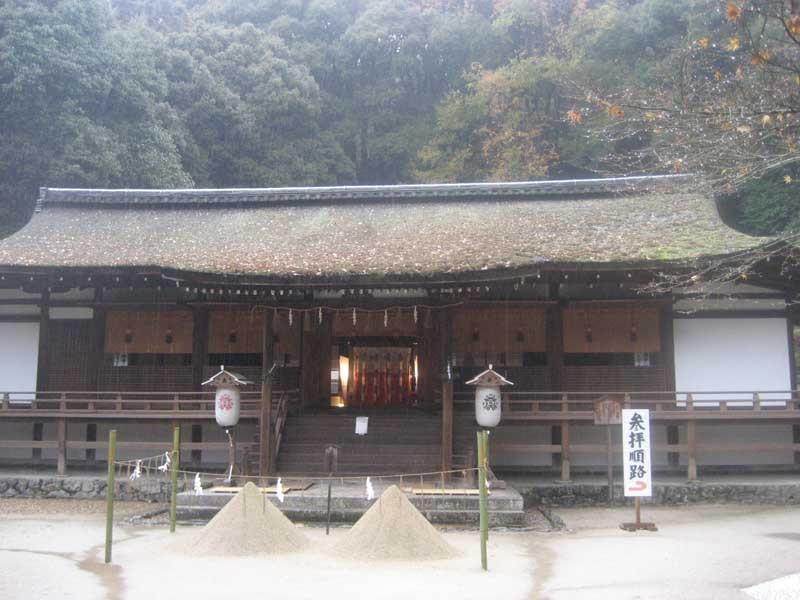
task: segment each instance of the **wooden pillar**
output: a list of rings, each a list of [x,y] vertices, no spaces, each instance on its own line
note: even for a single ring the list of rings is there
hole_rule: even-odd
[[[205,367],[208,360],[209,315],[208,310],[205,306],[193,306],[193,329],[192,352],[192,390],[200,391],[202,384],[205,379],[204,374]]]
[[[546,341],[546,347],[550,385],[550,391],[557,392],[562,391],[563,387],[564,350],[563,337],[563,313],[561,304],[555,304],[547,308],[547,314],[545,331]],[[556,287],[557,284],[550,284]]]
[[[690,481],[695,481],[699,478],[697,477],[696,438],[696,421],[692,420],[687,422],[687,435],[688,457],[687,479]]]
[[[565,420],[561,422],[561,481],[570,481],[571,475],[571,458],[570,447],[569,426],[569,422]]]
[[[433,323],[433,318],[431,308],[419,309],[416,333],[418,342],[417,355],[419,366],[419,378],[417,382],[417,395],[421,404],[426,407],[432,407],[437,383],[437,374],[441,372],[442,367],[438,363],[439,353],[436,344],[437,340]]]
[[[259,452],[259,475],[264,476],[269,473],[272,457],[272,427],[271,423],[272,411],[272,368],[274,364],[274,343],[273,314],[272,310],[266,310],[264,315],[262,341],[262,355],[261,406],[259,422]]]
[[[666,389],[668,391],[676,391],[675,374],[674,335],[674,324],[671,304],[662,308],[660,312],[660,325],[661,351],[664,368]]]
[[[62,417],[57,419],[57,471],[58,475],[64,475],[66,472],[66,419]]]
[[[48,389],[48,370],[49,336],[50,290],[47,288],[42,291],[40,303],[39,335],[38,348],[37,375],[37,390],[40,391]]]
[[[795,353],[794,330],[794,323],[791,315],[788,313],[786,318],[787,324],[787,335],[789,364],[790,384],[791,390],[797,390],[797,365]]]
[[[451,349],[452,330],[450,314],[447,309],[442,309],[439,314],[439,324],[441,359],[442,403],[441,468],[444,472],[452,469],[453,451],[453,420],[454,415],[453,398],[453,383],[451,377],[451,373],[448,369]]]
[[[88,376],[88,385],[90,391],[98,391],[102,389],[103,385],[103,366],[105,351],[106,309],[102,306],[103,298],[103,291],[101,287],[95,288],[91,338],[90,362]]]

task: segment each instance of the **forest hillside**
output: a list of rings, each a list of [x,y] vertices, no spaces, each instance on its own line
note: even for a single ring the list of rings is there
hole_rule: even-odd
[[[676,172],[695,173],[711,193],[720,195],[743,230],[763,234],[793,227],[798,193],[794,142],[800,74],[796,40],[800,27],[793,2],[762,0],[744,5],[713,0],[248,0],[6,0],[0,8],[0,235],[14,230],[30,216],[39,186],[104,187],[224,187],[517,180]]]

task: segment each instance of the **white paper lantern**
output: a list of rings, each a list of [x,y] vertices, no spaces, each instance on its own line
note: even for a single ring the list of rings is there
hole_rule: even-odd
[[[222,366],[219,372],[202,384],[205,386],[212,385],[216,386],[215,401],[215,417],[218,424],[223,427],[232,427],[237,424],[240,416],[240,395],[239,386],[248,385],[252,383],[239,374],[228,371]]]
[[[495,427],[500,423],[502,412],[501,392],[499,387],[495,386],[477,386],[475,394],[475,414],[477,423],[483,427]]]
[[[238,388],[231,386],[226,386],[217,388],[215,399],[215,415],[216,421],[220,426],[225,427],[235,426],[238,422],[240,415],[240,394]]]
[[[500,386],[514,384],[494,371],[491,364],[488,369],[466,383],[477,386],[475,394],[475,415],[477,423],[482,427],[496,427],[500,422],[502,414],[502,398]]]

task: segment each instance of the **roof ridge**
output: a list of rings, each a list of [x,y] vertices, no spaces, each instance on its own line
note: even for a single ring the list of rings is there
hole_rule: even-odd
[[[257,188],[175,189],[41,188],[37,206],[39,212],[45,204],[80,205],[104,204],[125,205],[166,205],[278,203],[295,202],[374,200],[478,199],[489,197],[574,196],[588,194],[606,194],[642,191],[685,180],[689,175],[647,175],[641,176],[584,179],[470,183],[326,186]]]

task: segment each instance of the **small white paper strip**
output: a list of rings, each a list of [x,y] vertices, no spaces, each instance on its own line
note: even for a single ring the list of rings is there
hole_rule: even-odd
[[[355,432],[356,435],[366,435],[368,431],[368,417],[356,417]]]
[[[282,483],[282,479],[278,478],[276,485],[276,496],[279,501],[279,502],[283,503],[284,501],[284,495]]]
[[[367,500],[373,500],[375,497],[374,489],[370,478],[368,477],[367,476],[366,483],[366,496]]]
[[[201,474],[197,473],[194,479],[194,491],[195,495],[203,495],[203,489],[201,480],[200,475]]]
[[[131,473],[130,478],[131,481],[138,479],[141,477],[141,465],[142,461],[137,459],[134,471]]]
[[[164,455],[165,462],[157,468],[160,472],[165,472],[169,469],[171,461],[168,450]]]

